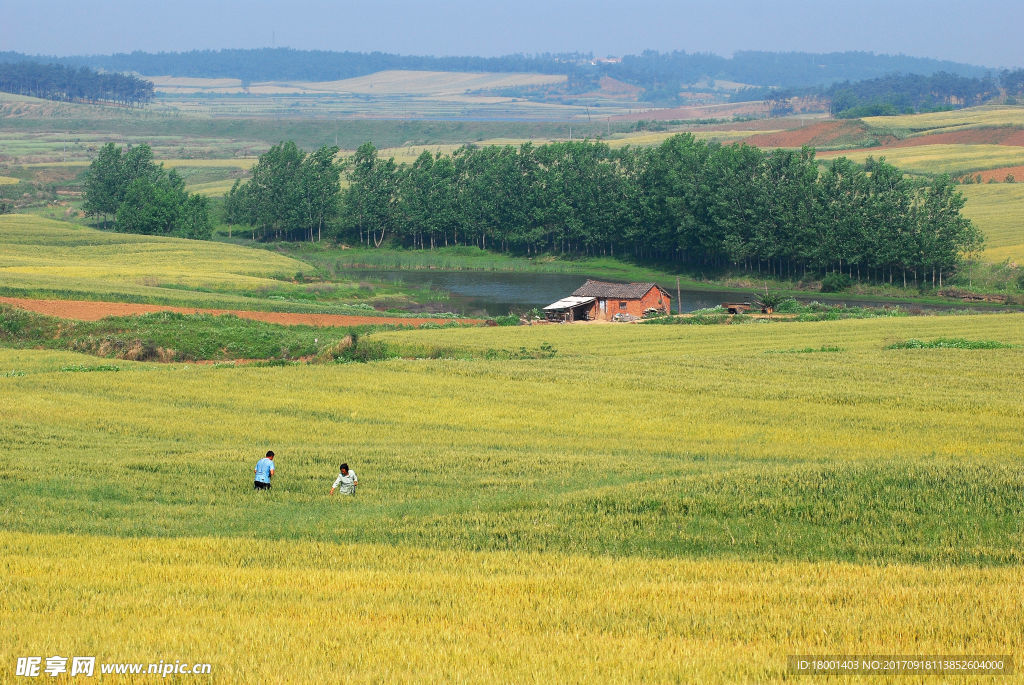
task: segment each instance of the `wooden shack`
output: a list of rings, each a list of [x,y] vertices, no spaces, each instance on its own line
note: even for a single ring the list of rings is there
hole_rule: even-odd
[[[595,298],[589,297],[576,297],[570,296],[544,307],[545,318],[549,321],[558,322],[569,322],[585,320],[589,320],[589,313],[595,303]]]

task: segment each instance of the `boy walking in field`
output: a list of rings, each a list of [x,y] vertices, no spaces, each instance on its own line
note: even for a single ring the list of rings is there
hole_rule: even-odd
[[[274,451],[268,451],[265,457],[259,460],[254,469],[255,476],[254,481],[254,490],[271,489],[271,479],[274,474]]]
[[[347,463],[340,464],[340,472],[331,489],[328,495],[333,495],[336,489],[339,489],[339,493],[345,495],[354,495],[356,486],[359,480],[354,472],[350,470]]]

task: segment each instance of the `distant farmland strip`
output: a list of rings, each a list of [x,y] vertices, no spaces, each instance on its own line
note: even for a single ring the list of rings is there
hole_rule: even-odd
[[[925,145],[914,147],[890,148],[878,148],[824,152],[819,153],[820,158],[846,157],[861,164],[869,157],[881,158],[907,172],[928,175],[948,174],[954,176],[997,168],[1024,165],[1024,149],[1003,145]]]
[[[1024,107],[998,106],[983,106],[952,111],[898,116],[868,117],[862,120],[871,127],[883,130],[901,129],[911,131],[937,131],[976,127],[1007,126],[1024,126]]]

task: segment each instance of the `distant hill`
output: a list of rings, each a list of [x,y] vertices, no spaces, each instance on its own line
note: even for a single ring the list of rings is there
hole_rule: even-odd
[[[415,70],[477,72],[510,72],[566,75],[576,93],[594,89],[604,76],[644,89],[646,100],[674,99],[682,85],[708,80],[727,81],[757,87],[800,88],[876,78],[897,73],[933,74],[939,72],[980,79],[990,71],[984,67],[940,60],[859,52],[841,52],[824,54],[742,51],[729,58],[707,53],[645,51],[639,55],[627,55],[618,60],[596,60],[593,55],[579,53],[502,56],[493,58],[408,56],[377,52],[369,53],[263,48],[259,49],[206,50],[175,53],[144,53],[63,57],[30,56],[12,52],[0,52],[0,62],[32,60],[120,72],[185,77],[236,78],[248,83],[278,80],[328,81],[359,77],[386,70]]]

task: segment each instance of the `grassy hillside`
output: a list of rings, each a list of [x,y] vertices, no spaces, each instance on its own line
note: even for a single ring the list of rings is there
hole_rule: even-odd
[[[272,368],[220,368],[119,362],[116,373],[72,353],[0,349],[0,415],[4,416],[4,546],[14,582],[6,592],[11,614],[0,660],[27,653],[94,654],[101,660],[177,659],[212,662],[215,681],[335,679],[339,650],[359,653],[343,672],[353,681],[559,679],[748,681],[783,678],[788,653],[1010,653],[1024,636],[1016,590],[1023,580],[1019,387],[1024,383],[1024,329],[1014,314],[711,327],[563,326],[419,331],[378,335],[390,343],[456,349],[554,349],[554,357],[516,360],[448,359]],[[894,342],[947,336],[1003,342],[1004,349],[887,349]],[[252,465],[268,447],[278,454],[274,490],[252,493]],[[325,496],[341,460],[353,465],[363,485],[355,498]],[[236,648],[267,632],[277,635],[273,651]]]
[[[364,310],[379,299],[407,301],[411,291],[395,286],[361,284],[341,277],[331,282],[296,283],[296,275],[310,276],[315,267],[298,260],[263,250],[221,243],[108,232],[27,215],[0,215],[0,294],[67,299],[113,300],[204,307],[306,311],[348,312],[353,304]]]
[[[961,186],[960,190],[968,200],[963,213],[973,220],[986,235],[986,246],[984,257],[990,261],[997,262],[1007,259],[1019,263],[1024,263],[1024,183],[1004,184],[969,185]]]

